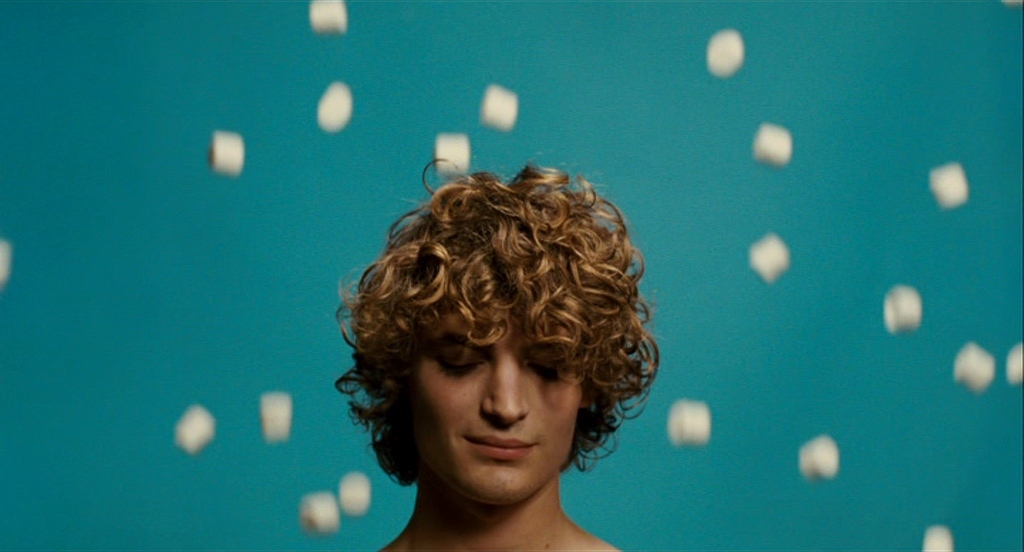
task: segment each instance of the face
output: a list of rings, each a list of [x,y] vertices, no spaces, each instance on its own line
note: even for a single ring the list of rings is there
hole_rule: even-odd
[[[466,498],[485,504],[503,505],[521,502],[546,486],[555,485],[571,449],[578,410],[582,407],[582,391],[579,383],[559,379],[554,358],[548,357],[525,339],[516,324],[510,323],[507,333],[491,347],[476,348],[466,343],[467,326],[457,316],[446,316],[438,327],[428,329],[414,361],[410,398],[413,417],[413,430],[420,458],[420,482],[430,476]]]

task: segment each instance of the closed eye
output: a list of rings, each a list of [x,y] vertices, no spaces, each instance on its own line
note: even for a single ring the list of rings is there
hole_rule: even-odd
[[[543,379],[547,381],[558,381],[561,377],[557,369],[535,363],[530,363],[531,368]]]
[[[444,373],[451,376],[459,376],[467,374],[479,365],[481,362],[456,363],[448,362],[438,357],[436,360]]]

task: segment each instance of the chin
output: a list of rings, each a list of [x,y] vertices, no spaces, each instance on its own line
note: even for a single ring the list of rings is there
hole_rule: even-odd
[[[487,470],[482,473],[475,474],[472,478],[462,481],[460,486],[462,494],[468,498],[479,503],[500,506],[514,504],[524,501],[537,492],[538,488],[519,474],[509,473],[485,473],[492,470]]]

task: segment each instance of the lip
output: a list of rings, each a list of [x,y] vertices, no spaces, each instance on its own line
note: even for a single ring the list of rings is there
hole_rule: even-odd
[[[534,445],[515,439],[505,439],[496,437],[486,436],[480,437],[472,436],[466,438],[474,450],[483,455],[498,460],[515,460],[526,456],[532,449]]]

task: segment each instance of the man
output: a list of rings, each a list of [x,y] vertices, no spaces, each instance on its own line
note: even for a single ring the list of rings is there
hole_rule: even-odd
[[[337,381],[337,389],[352,396],[352,417],[369,429],[381,468],[402,485],[418,484],[414,511],[405,529],[384,550],[615,550],[578,526],[561,509],[559,477],[571,464],[586,470],[630,411],[645,400],[658,366],[658,347],[646,327],[650,309],[637,290],[643,271],[643,257],[631,244],[622,214],[582,179],[527,166],[506,185],[490,173],[477,173],[457,179],[436,190],[428,203],[403,216],[391,227],[385,252],[367,269],[339,312],[344,337],[354,350],[355,366]]]

